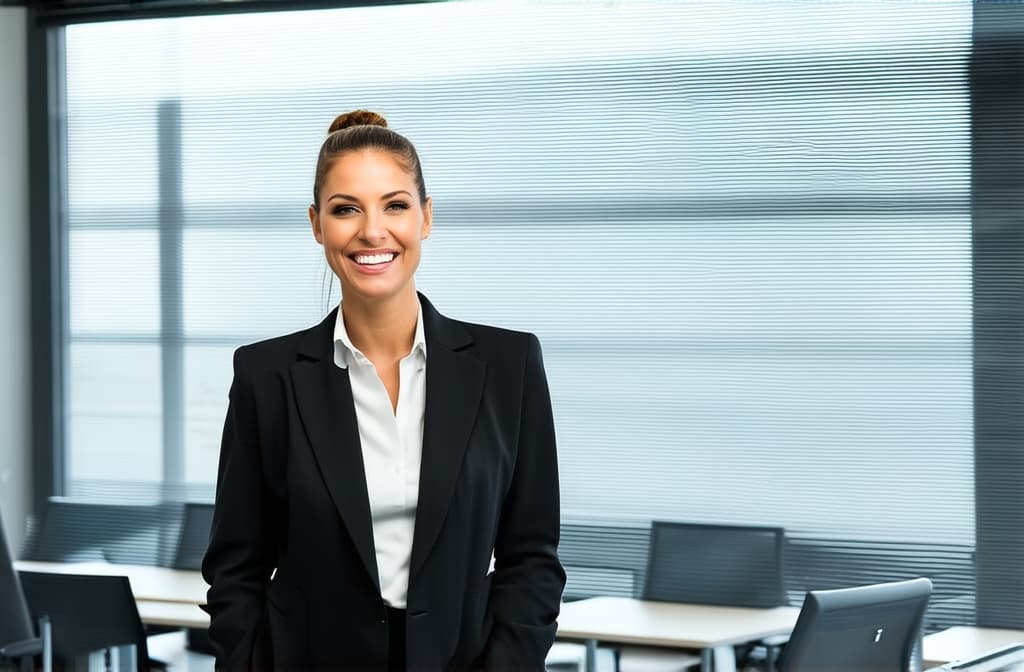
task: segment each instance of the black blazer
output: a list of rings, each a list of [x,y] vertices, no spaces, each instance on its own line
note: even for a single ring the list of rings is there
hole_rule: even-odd
[[[379,587],[366,482],[348,371],[333,364],[335,310],[314,328],[237,349],[223,437],[211,538],[202,569],[209,588],[210,639],[220,668],[236,670],[378,670],[385,664],[389,626]],[[424,435],[407,604],[407,665],[409,670],[543,670],[543,660],[554,638],[565,574],[557,556],[559,503],[556,450],[550,400],[538,339],[529,334],[460,322],[444,317],[421,295],[427,354]],[[496,570],[488,574],[492,551]]]

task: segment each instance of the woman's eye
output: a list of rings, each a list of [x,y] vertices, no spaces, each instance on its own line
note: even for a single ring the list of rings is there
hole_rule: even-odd
[[[390,210],[407,210],[410,206],[406,203],[401,201],[397,201],[388,204],[387,209]]]
[[[336,216],[341,216],[353,213],[356,209],[352,206],[345,205],[347,206],[337,206],[332,210],[332,214]]]

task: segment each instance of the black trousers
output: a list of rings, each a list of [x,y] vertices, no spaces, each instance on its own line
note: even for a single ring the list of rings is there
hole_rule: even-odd
[[[386,607],[389,632],[388,672],[406,672],[406,610]]]

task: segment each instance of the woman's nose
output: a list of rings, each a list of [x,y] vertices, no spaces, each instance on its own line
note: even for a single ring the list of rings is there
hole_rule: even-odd
[[[364,216],[362,227],[360,231],[360,237],[369,243],[375,243],[381,241],[386,237],[387,233],[380,216],[373,213],[368,213]]]

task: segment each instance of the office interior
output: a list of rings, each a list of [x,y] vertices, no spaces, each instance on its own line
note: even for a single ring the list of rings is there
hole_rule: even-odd
[[[758,554],[765,530],[779,530],[777,572],[754,576],[768,600],[748,608],[787,608],[791,625],[806,593],[927,577],[933,585],[921,628],[948,662],[1024,640],[1024,490],[1024,2],[841,1],[288,3],[175,1],[146,3],[0,2],[0,307],[8,322],[0,334],[0,512],[11,553],[17,560],[195,569],[202,550],[184,532],[211,504],[234,347],[315,324],[340,299],[305,220],[316,150],[333,115],[359,106],[380,110],[418,145],[436,217],[416,283],[447,315],[536,332],[543,345],[558,434],[563,520],[560,553],[567,570],[566,605],[600,598],[642,601],[687,583],[713,585],[708,566]],[[650,581],[656,524],[761,530],[699,565],[680,543],[665,585]],[[664,662],[671,669],[773,669],[782,640],[755,638],[715,662],[715,646]],[[584,636],[564,637],[569,670],[624,664],[619,644]],[[152,611],[162,601],[142,599],[138,610],[153,632],[174,633]]]

